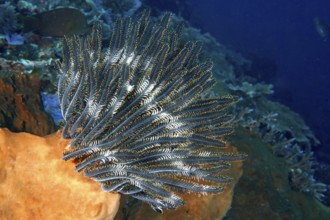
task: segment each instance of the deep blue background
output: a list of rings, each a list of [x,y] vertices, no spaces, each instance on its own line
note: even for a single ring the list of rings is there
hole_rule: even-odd
[[[221,43],[243,51],[248,51],[275,61],[278,68],[276,75],[271,81],[275,86],[275,98],[300,114],[321,142],[321,152],[330,152],[330,49],[330,39],[324,41],[315,30],[313,20],[316,16],[322,18],[330,23],[330,0],[278,0],[274,1],[256,0],[191,0],[191,6],[190,22],[204,31],[209,32]]]

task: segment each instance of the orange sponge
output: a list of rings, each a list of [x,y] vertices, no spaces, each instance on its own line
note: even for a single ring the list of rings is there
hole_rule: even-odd
[[[70,162],[66,162],[62,160],[62,153],[69,141],[61,139],[59,132],[45,137],[41,137],[26,133],[13,133],[6,129],[0,129],[0,219],[113,219],[118,209],[119,205],[120,195],[116,193],[107,193],[103,192],[99,184],[86,178],[81,174],[74,172],[75,165]]]

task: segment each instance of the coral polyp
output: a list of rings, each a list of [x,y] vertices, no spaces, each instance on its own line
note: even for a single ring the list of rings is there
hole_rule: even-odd
[[[224,183],[230,181],[229,177],[221,175],[221,171],[230,167],[230,161],[245,158],[242,154],[222,153],[223,137],[233,129],[227,125],[228,115],[224,109],[234,102],[232,97],[202,98],[201,94],[214,85],[211,71],[212,65],[211,61],[200,62],[198,57],[201,46],[197,43],[190,42],[180,46],[180,28],[171,28],[171,14],[166,13],[157,24],[153,23],[147,11],[137,21],[131,18],[119,19],[114,26],[111,34],[109,48],[102,52],[102,38],[100,29],[95,27],[90,34],[84,37],[66,37],[63,43],[63,60],[60,67],[61,76],[58,85],[58,95],[62,113],[65,123],[62,134],[64,138],[73,139],[64,156],[64,160],[72,159],[77,163],[76,170],[84,172],[85,176],[101,183],[104,191],[113,191],[128,195],[148,203],[157,211],[167,208],[175,208],[184,202],[175,192],[200,192],[204,193],[221,191]]]

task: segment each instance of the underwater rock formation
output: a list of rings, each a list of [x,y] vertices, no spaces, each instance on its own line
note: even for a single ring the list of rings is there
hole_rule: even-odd
[[[40,137],[26,133],[12,133],[7,129],[0,129],[0,219],[76,219],[113,219],[119,207],[119,203],[120,195],[116,193],[103,193],[98,184],[72,171],[74,167],[73,163],[63,161],[61,158],[64,149],[69,142],[60,138],[60,132],[44,137]]]
[[[0,79],[0,101],[1,105],[0,116],[0,127],[4,127],[8,128],[12,131],[19,132],[27,132],[42,136],[54,132],[56,127],[54,122],[50,116],[42,110],[43,109],[39,94],[40,90],[40,80],[32,76],[24,75],[13,75],[13,76]]]
[[[246,155],[234,153],[224,153],[223,148],[223,136],[231,132],[232,128],[226,124],[229,118],[224,109],[233,102],[233,98],[229,97],[201,99],[201,94],[214,85],[211,70],[213,64],[209,61],[201,62],[198,57],[201,46],[197,43],[189,42],[180,48],[180,28],[171,28],[171,14],[165,14],[157,25],[154,25],[148,13],[143,13],[140,19],[135,20],[131,18],[119,19],[114,26],[110,39],[110,46],[104,55],[102,51],[102,37],[100,28],[94,28],[91,34],[86,37],[66,37],[63,43],[63,60],[60,66],[61,75],[58,86],[59,101],[65,123],[62,134],[65,139],[73,139],[63,156],[65,160],[74,159],[77,171],[84,171],[84,175],[102,184],[103,190],[119,192],[149,203],[155,210],[160,212],[165,208],[176,208],[184,203],[178,192],[216,193],[222,191],[225,184],[232,180],[222,172],[230,168],[230,161],[243,159]]]

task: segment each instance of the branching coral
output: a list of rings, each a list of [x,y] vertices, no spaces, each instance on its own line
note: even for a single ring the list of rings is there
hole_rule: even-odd
[[[221,147],[224,145],[222,137],[230,132],[232,128],[224,125],[228,118],[224,109],[234,101],[231,97],[201,99],[201,94],[214,84],[211,71],[212,65],[210,61],[198,62],[198,55],[201,48],[199,44],[190,42],[179,49],[180,29],[170,28],[171,14],[165,14],[158,25],[153,24],[148,13],[144,13],[138,21],[128,18],[117,21],[113,29],[108,50],[102,54],[100,29],[94,28],[91,34],[84,38],[76,37],[66,38],[63,43],[63,61],[60,66],[61,75],[58,86],[59,101],[65,122],[62,134],[64,138],[73,139],[64,156],[65,160],[74,159],[77,164],[76,171],[84,171],[85,176],[100,182],[105,191],[116,191],[147,202],[156,210],[160,211],[164,208],[174,208],[184,203],[175,192],[219,192],[230,178],[221,175],[221,171],[230,167],[229,161],[243,159],[246,155],[222,153]]]

